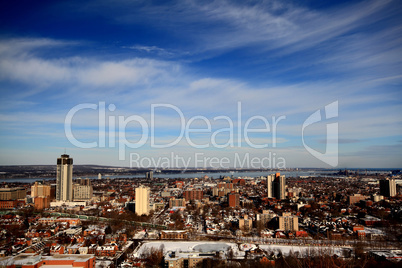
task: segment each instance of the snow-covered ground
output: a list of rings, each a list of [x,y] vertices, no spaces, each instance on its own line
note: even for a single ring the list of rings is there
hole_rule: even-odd
[[[248,244],[244,243],[239,245],[241,251],[249,251],[257,249],[257,246],[254,244]]]
[[[222,251],[227,252],[232,247],[233,255],[240,257],[245,255],[245,253],[240,251],[238,247],[235,243],[199,241],[191,242],[169,241],[153,241],[151,242],[145,242],[138,247],[133,253],[134,257],[139,257],[142,253],[151,248],[159,249],[162,247],[165,253],[169,251],[186,252],[190,252],[194,251],[201,252]]]
[[[307,253],[319,255],[325,254],[343,256],[343,254],[344,248],[334,247],[309,246],[300,246],[280,245],[259,245],[259,248],[265,251],[277,253],[282,252],[283,255],[288,255],[291,251],[294,253],[298,252],[301,254]]]
[[[222,251],[227,253],[230,248],[233,250],[233,256],[238,257],[246,256],[244,250],[255,249],[257,245],[251,244],[242,244],[240,250],[236,243],[224,242],[194,241],[190,242],[188,241],[184,242],[178,241],[152,241],[148,242],[145,242],[139,245],[133,253],[134,257],[140,257],[142,253],[151,248],[159,249],[163,248],[165,254],[167,251],[186,252],[201,252]],[[290,252],[302,254],[309,253],[309,255],[316,254],[329,254],[331,255],[336,254],[339,256],[344,256],[343,251],[348,248],[317,246],[303,246],[281,245],[258,245],[260,249],[277,254],[281,251],[284,256],[290,254]]]
[[[112,261],[104,260],[96,260],[95,268],[99,268],[110,267],[113,263]]]

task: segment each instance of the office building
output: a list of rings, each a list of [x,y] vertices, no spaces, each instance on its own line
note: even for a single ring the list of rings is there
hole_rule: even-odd
[[[49,197],[51,193],[51,187],[50,185],[46,185],[41,182],[37,182],[37,180],[32,187],[31,185],[31,196],[32,198],[41,197]]]
[[[59,201],[72,201],[73,199],[73,185],[72,181],[73,165],[73,159],[68,156],[70,155],[64,154],[59,158],[57,160],[57,167],[56,184],[57,182],[56,191],[56,200]]]
[[[82,179],[84,178],[78,178],[76,182],[78,183],[76,184],[90,186],[91,184],[91,180],[88,178]]]
[[[0,200],[8,201],[9,200],[13,200],[24,199],[26,196],[26,190],[23,188],[1,188],[0,191]]]
[[[217,196],[221,197],[226,195],[230,193],[237,192],[235,193],[239,192],[239,189],[237,188],[220,188],[214,187],[213,189],[212,187],[212,192],[213,196]]]
[[[74,201],[80,201],[89,200],[92,198],[93,194],[93,187],[92,187],[90,179],[88,178],[85,179],[79,178],[73,188],[73,197]]]
[[[249,219],[248,215],[245,215],[243,218],[239,219],[239,229],[246,231],[251,231],[252,227],[253,220],[251,219]]]
[[[396,183],[395,179],[382,179],[384,180],[380,180],[380,194],[383,196],[388,197],[392,197],[396,195]]]
[[[276,173],[275,178],[272,184],[273,194],[273,196],[277,199],[285,199],[286,197],[285,192],[286,184],[285,177],[283,174],[281,177],[280,173]]]
[[[34,200],[34,208],[38,210],[41,210],[46,208],[50,208],[50,197],[48,196],[42,196],[38,197],[35,197]]]
[[[232,193],[228,195],[229,207],[239,207],[240,205],[240,195],[237,193]]]
[[[368,198],[369,197],[359,194],[355,194],[352,196],[348,196],[348,201],[349,205],[350,205],[360,202],[362,200],[364,200]]]
[[[257,214],[257,222],[263,225],[264,225],[268,222],[272,220],[273,218],[277,216],[273,211],[265,210],[264,209],[262,214]]]
[[[75,184],[73,188],[73,197],[74,201],[78,201],[89,200],[92,198],[93,194],[93,190],[92,186],[88,185],[85,185]]]
[[[141,186],[135,189],[135,199],[136,203],[135,208],[137,216],[138,215],[148,215],[149,213],[149,206],[150,188],[148,187],[146,187],[142,185]]]
[[[381,195],[375,195],[377,194],[373,195],[373,200],[374,202],[378,202],[384,199],[385,198]]]
[[[185,199],[177,199],[173,197],[174,198],[170,198],[169,203],[169,208],[180,207],[184,207],[186,206],[186,202]]]
[[[201,190],[186,190],[188,191],[184,191],[183,195],[186,200],[202,200],[203,196],[203,191]]]
[[[268,175],[267,180],[267,194],[268,198],[271,198],[275,197],[277,199],[285,199],[286,197],[285,192],[286,186],[286,182],[285,177],[283,174],[281,177],[280,173],[278,173],[274,174]]]
[[[34,201],[34,205],[35,209],[41,210],[46,208],[50,208],[51,191],[51,187],[50,185],[46,185],[42,182],[38,182],[36,181],[32,187],[31,185],[31,197],[32,197]]]
[[[15,200],[0,200],[0,209],[13,209],[17,207],[19,203],[19,201]],[[24,201],[23,203],[25,203]]]
[[[279,229],[283,230],[284,231],[297,231],[299,230],[298,225],[298,217],[296,216],[290,215],[292,214],[288,212],[284,212],[283,214],[282,212],[282,216],[279,216]]]
[[[269,198],[273,198],[273,194],[272,185],[275,178],[275,175],[273,174],[267,176],[267,195],[268,193],[267,197]]]
[[[232,183],[226,182],[222,182],[217,184],[217,188],[221,189],[222,188],[228,189],[232,189],[234,188],[234,184]]]
[[[146,172],[146,179],[152,180],[153,178],[153,171],[148,171],[150,172]]]

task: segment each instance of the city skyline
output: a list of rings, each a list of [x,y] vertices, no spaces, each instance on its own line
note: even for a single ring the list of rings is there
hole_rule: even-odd
[[[106,1],[77,1],[2,3],[0,11],[0,88],[2,95],[0,113],[0,165],[53,164],[55,158],[65,150],[74,157],[76,163],[129,167],[133,152],[140,158],[163,162],[164,156],[174,168],[173,153],[184,167],[187,160],[196,161],[195,154],[203,154],[201,164],[212,164],[204,158],[228,159],[228,168],[245,161],[249,169],[253,158],[276,160],[269,163],[275,169],[281,160],[285,168],[309,167],[326,168],[402,168],[402,95],[401,86],[402,78],[401,3],[397,1],[309,1],[297,3],[290,1],[235,2],[225,1],[112,2]],[[181,127],[208,129],[208,123],[212,124],[209,132],[186,133],[172,146],[161,148],[152,145],[152,137],[158,145],[173,142],[181,133]],[[336,142],[337,163],[317,158],[307,148],[322,155]],[[328,124],[337,124],[336,139],[328,137]],[[326,107],[336,103],[336,116],[328,117]],[[72,137],[83,144],[98,143],[90,148],[83,148],[72,143]],[[143,136],[147,139],[139,148],[129,148]],[[305,124],[317,110],[321,120]],[[262,132],[246,132],[253,128],[266,129]],[[250,158],[249,163],[243,159],[247,153]],[[132,116],[137,120],[123,122]],[[128,143],[122,148],[118,146],[124,141]],[[68,114],[73,115],[68,126]],[[154,106],[155,118],[151,117]]]

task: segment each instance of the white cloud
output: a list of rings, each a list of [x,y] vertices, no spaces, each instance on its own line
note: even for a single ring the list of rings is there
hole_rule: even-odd
[[[59,59],[45,59],[37,56],[33,53],[33,49],[45,48],[49,45],[56,44],[60,46],[65,45],[64,43],[45,39],[46,41],[33,39],[30,42],[26,39],[14,39],[0,41],[0,79],[21,82],[31,85],[35,85],[39,87],[38,91],[42,91],[44,87],[49,87],[59,83],[83,86],[100,87],[115,87],[123,85],[142,85],[154,83],[161,79],[165,80],[176,71],[178,70],[178,64],[143,58],[137,58],[119,61],[100,61],[93,59],[76,57]],[[20,55],[15,55],[18,51]],[[11,50],[15,52],[10,54]]]
[[[45,86],[55,82],[68,81],[66,80],[71,79],[71,73],[69,69],[63,66],[58,65],[55,62],[43,60],[36,58],[26,58],[22,59],[8,58],[2,58],[0,61],[0,69],[1,73],[0,78],[4,80],[7,79],[13,80],[17,80],[22,82],[31,84],[31,83],[40,85]]]
[[[299,83],[277,83],[267,80],[263,85],[254,86],[240,79],[232,78],[215,78],[199,74],[190,74],[184,64],[167,61],[136,58],[112,61],[95,58],[75,57],[55,59],[48,59],[35,52],[51,44],[64,45],[52,40],[30,42],[25,39],[21,42],[29,45],[20,45],[18,40],[0,42],[0,78],[5,85],[9,82],[27,84],[25,92],[16,92],[7,96],[14,101],[31,103],[30,111],[20,112],[3,112],[0,118],[3,137],[10,137],[10,133],[16,133],[15,137],[38,136],[50,132],[63,139],[65,114],[76,104],[87,102],[98,104],[100,100],[116,104],[116,112],[107,115],[140,115],[149,122],[150,104],[165,103],[176,105],[184,114],[186,120],[195,115],[202,115],[212,120],[214,116],[224,115],[229,117],[237,124],[238,102],[241,101],[243,122],[253,115],[261,115],[271,121],[271,115],[284,115],[288,118],[279,124],[278,133],[284,146],[296,142],[291,137],[300,137],[302,122],[313,112],[334,101],[339,100],[339,115],[340,137],[350,139],[379,138],[402,134],[401,122],[398,116],[402,109],[400,105],[390,103],[398,93],[386,90],[380,94],[365,94],[367,89],[373,90],[381,87],[383,83],[400,79],[399,74],[385,80],[371,79],[363,80],[359,78],[336,81],[319,81]],[[96,138],[99,125],[97,112],[92,110],[77,114],[74,122],[77,137]],[[180,127],[177,115],[161,114],[157,127],[164,131],[159,136],[162,141],[169,141],[172,136],[171,131]],[[301,166],[305,163],[316,163],[299,148],[285,147],[277,150],[286,154],[292,166]],[[323,124],[312,126],[310,135],[325,135],[325,121]],[[194,152],[185,142],[181,142],[176,149],[190,154]],[[28,97],[43,91],[55,94],[48,96],[43,96],[28,101]],[[14,42],[21,53],[8,54]],[[195,137],[195,142],[201,144],[206,142],[206,137]],[[44,104],[50,106],[45,110],[42,106],[38,112],[34,108]],[[224,127],[222,122],[216,122],[215,128]],[[235,148],[241,152],[250,148]],[[50,105],[54,101],[58,101],[54,106]],[[224,150],[218,154],[226,154]]]
[[[143,21],[155,26],[193,41],[200,51],[224,50],[258,44],[266,49],[286,48],[287,52],[292,52],[314,46],[369,23],[374,23],[387,15],[383,11],[391,1],[382,1],[374,0],[340,6],[335,8],[318,10],[310,10],[294,4],[281,1],[262,1],[253,3],[245,2],[234,3],[229,1],[211,1],[207,3],[196,1],[186,1],[156,5],[145,5],[139,6],[138,3],[127,2],[121,3],[127,8],[108,10],[108,14],[119,23],[130,24],[137,24]],[[103,4],[99,5],[94,1],[87,10],[97,10],[97,12],[104,13]],[[148,50],[154,50],[152,46],[142,48]]]

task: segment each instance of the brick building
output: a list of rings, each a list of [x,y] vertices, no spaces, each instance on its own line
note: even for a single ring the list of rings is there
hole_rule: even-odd
[[[203,198],[203,191],[201,190],[186,190],[188,191],[184,191],[183,195],[186,200],[202,200]]]
[[[169,208],[178,207],[185,207],[186,205],[186,200],[184,199],[180,199],[170,198],[169,203]]]
[[[62,267],[87,268],[91,268],[95,267],[95,255],[67,254],[59,255],[61,254],[56,254],[52,256],[44,256],[32,254],[18,254],[20,255],[0,258],[0,262],[5,264],[1,267],[8,268],[13,268],[17,267],[22,268],[30,268],[53,267]]]
[[[161,239],[188,239],[188,236],[187,231],[181,231],[167,230],[163,230],[165,231],[161,231]]]
[[[41,210],[46,208],[50,208],[50,198],[49,196],[47,197],[36,197],[34,200],[34,205],[35,209]]]
[[[4,200],[0,201],[0,209],[12,209],[16,207],[17,207],[17,201],[13,200]]]
[[[237,193],[232,193],[228,195],[228,197],[229,207],[239,207],[240,205],[240,195]]]

